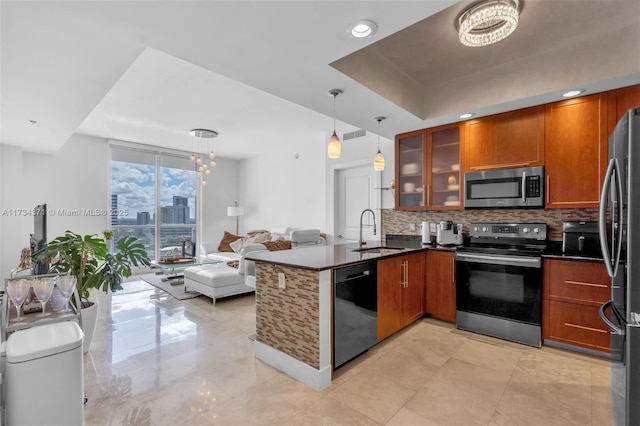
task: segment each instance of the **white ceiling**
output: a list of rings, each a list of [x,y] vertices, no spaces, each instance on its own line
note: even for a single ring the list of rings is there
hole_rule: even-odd
[[[362,128],[377,132],[376,116],[388,116],[381,129],[384,137],[392,138],[395,133],[452,121],[463,103],[423,119],[403,109],[401,100],[355,75],[351,78],[329,65],[404,29],[415,31],[416,25],[433,25],[432,20],[467,6],[453,1],[166,1],[0,1],[1,68],[0,83],[1,107],[0,113],[1,141],[33,152],[56,152],[74,132],[188,150],[193,142],[187,131],[193,128],[210,128],[221,133],[214,143],[218,156],[241,159],[278,147],[302,143],[332,131],[332,99],[326,92],[338,87],[346,92],[335,100],[339,132]],[[536,92],[507,102],[479,104],[477,96],[469,98],[482,114],[545,102],[553,93],[536,86]],[[592,1],[588,2],[564,1],[564,12],[585,22],[572,28],[585,30],[584,37],[573,37],[583,43],[596,22],[584,4],[609,3],[640,4],[635,0]],[[605,89],[637,83],[639,71],[617,75],[613,66],[610,76],[580,74],[584,87]],[[351,39],[345,32],[348,24],[364,18],[374,20],[380,28],[375,37],[363,41]],[[453,23],[449,17],[437,27],[438,37],[457,39]],[[400,57],[405,45],[385,43],[383,52],[394,52],[394,61],[408,61]],[[426,51],[422,54],[441,62],[447,60],[447,51]],[[405,72],[408,64],[396,63],[395,71]],[[615,41],[603,40],[598,46],[610,44],[615,51]],[[535,2],[525,0],[522,20],[526,18],[527,5]],[[597,31],[600,40],[609,33]],[[491,50],[499,57],[499,47]],[[571,49],[569,41],[561,46]],[[544,18],[544,12],[532,16]]]

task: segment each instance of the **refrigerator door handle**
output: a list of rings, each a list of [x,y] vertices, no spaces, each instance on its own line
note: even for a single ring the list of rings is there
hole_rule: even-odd
[[[624,335],[625,331],[623,327],[614,323],[614,322],[606,316],[605,310],[610,307],[612,310],[612,314],[618,321],[619,318],[612,300],[611,300],[604,303],[599,309],[599,315],[603,322],[611,329],[613,333],[620,335]]]
[[[621,212],[620,208],[614,210],[618,212],[618,217],[614,219],[614,223],[618,219],[616,228],[617,236],[617,253],[614,253],[614,258],[612,258],[612,254],[609,250],[609,243],[606,229],[607,207],[611,186],[611,182],[614,177],[616,178],[616,189],[619,196],[619,202],[622,202],[622,188],[619,181],[619,173],[618,164],[616,159],[611,159],[606,171],[600,199],[599,212],[599,235],[600,243],[605,265],[609,276],[613,278],[616,274],[620,259],[621,244],[622,236],[621,216]]]
[[[621,177],[620,166],[618,160],[614,158],[615,168],[615,181],[618,197],[617,201],[618,205],[616,209],[618,216],[614,224],[614,228],[617,232],[617,238],[616,240],[617,244],[615,256],[615,261],[613,271],[615,277],[620,263],[622,250],[623,224],[623,209],[624,205],[623,194],[623,187],[621,181]]]

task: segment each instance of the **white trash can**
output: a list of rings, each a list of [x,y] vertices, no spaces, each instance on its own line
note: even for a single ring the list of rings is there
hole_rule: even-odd
[[[26,425],[62,425],[67,426],[84,424],[84,392],[82,343],[84,333],[75,321],[65,321],[57,323],[46,324],[14,332],[7,340],[6,351],[5,389],[6,395],[5,404],[7,425],[15,426]]]

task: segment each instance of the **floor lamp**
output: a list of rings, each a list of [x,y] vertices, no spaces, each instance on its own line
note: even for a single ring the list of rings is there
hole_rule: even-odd
[[[236,235],[239,235],[239,217],[244,215],[244,208],[238,206],[237,200],[234,206],[228,207],[227,208],[227,215],[230,217],[236,217]]]

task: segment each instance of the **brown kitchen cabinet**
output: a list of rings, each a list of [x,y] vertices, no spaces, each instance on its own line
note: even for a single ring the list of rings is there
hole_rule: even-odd
[[[608,101],[609,102],[608,119],[609,124],[607,134],[611,134],[622,115],[632,108],[640,107],[640,85],[636,85],[614,90],[609,92]]]
[[[424,190],[426,186],[426,180],[424,164],[426,141],[426,131],[421,130],[398,135],[395,137],[396,165],[395,169],[396,173],[396,200],[395,204],[397,210],[422,210],[426,204],[424,197]]]
[[[467,123],[467,135],[465,143],[465,171],[482,171],[486,170],[544,165],[544,119],[544,106],[533,107],[489,116],[472,120]]]
[[[426,258],[426,313],[438,318],[452,322],[456,322],[456,297],[455,274],[455,253],[453,252],[434,250],[428,250]]]
[[[461,147],[464,134],[462,130],[463,124],[458,123],[396,135],[396,209],[401,210],[438,210],[461,209]]]
[[[460,209],[462,205],[461,198],[461,151],[463,132],[463,124],[456,124],[427,129],[427,149],[429,166],[427,176],[427,186],[425,198],[428,209],[437,210]]]
[[[545,105],[545,136],[546,208],[579,208],[598,207],[601,186],[606,168],[608,155],[607,146],[607,92]]]
[[[610,352],[610,330],[599,317],[599,307],[611,297],[610,280],[604,264],[600,262],[593,262],[546,259],[543,262],[543,337],[545,341],[553,341],[589,349],[601,352]]]
[[[403,328],[423,316],[424,312],[425,262],[425,252],[392,257],[378,261],[378,341],[382,340]]]

